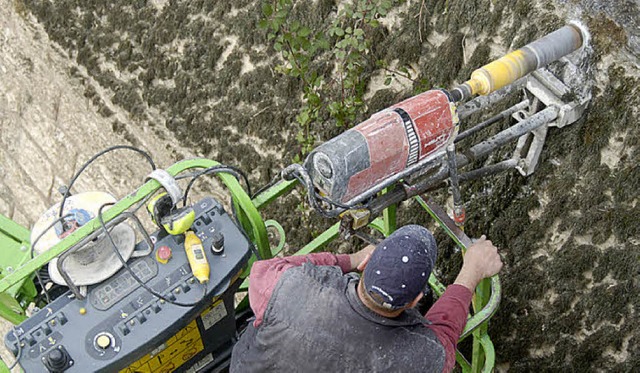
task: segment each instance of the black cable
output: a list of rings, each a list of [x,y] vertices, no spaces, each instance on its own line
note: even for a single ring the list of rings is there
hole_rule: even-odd
[[[340,213],[332,212],[328,211],[321,206],[318,202],[317,196],[314,189],[313,185],[307,183],[302,176],[297,173],[293,175],[305,188],[307,193],[307,199],[310,205],[318,212],[323,216],[327,218],[333,218]]]
[[[350,205],[343,204],[332,200],[326,197],[319,195],[316,190],[312,183],[309,183],[304,176],[297,173],[292,175],[301,182],[300,183],[307,189],[308,200],[312,207],[322,215],[328,218],[334,218],[344,211],[356,208],[364,208],[366,207],[358,204]],[[327,210],[320,205],[318,202],[319,201],[325,202],[334,208],[343,209],[342,211],[338,210]]]
[[[134,151],[139,153],[143,155],[147,160],[150,164],[153,170],[155,170],[156,166],[151,157],[148,153],[132,146],[126,145],[116,145],[103,150],[97,153],[88,160],[82,166],[71,179],[68,186],[67,186],[62,199],[58,216],[62,216],[64,207],[66,200],[70,195],[70,191],[73,185],[77,179],[86,168],[94,161],[101,156],[109,152],[120,149],[126,149]]]
[[[282,180],[282,178],[281,174],[277,174],[269,183],[265,185],[260,188],[252,195],[251,194],[251,199],[253,199],[258,195],[269,188],[273,187],[275,185],[280,181]]]
[[[22,353],[22,348],[21,344],[20,339],[16,332],[16,328],[15,325],[12,329],[12,332],[15,338],[16,338],[18,351],[15,357],[15,359],[11,366],[7,366],[9,372],[10,371],[17,365]],[[0,360],[2,360],[1,357]]]
[[[186,206],[189,192],[191,188],[199,176],[224,172],[229,173],[239,180],[242,179],[246,185],[247,191],[247,195],[251,196],[251,190],[249,182],[247,177],[245,173],[241,170],[233,166],[223,165],[217,165],[203,170],[199,172],[191,179],[186,188],[183,197],[183,206]]]
[[[334,218],[344,211],[352,209],[367,208],[363,204],[357,204],[349,205],[334,201],[318,194],[306,169],[299,164],[292,164],[284,169],[281,173],[282,177],[286,180],[290,180],[295,177],[306,189],[308,201],[313,208],[326,218]],[[325,202],[332,207],[332,210],[327,210],[320,206],[319,201]],[[343,211],[337,210],[333,210],[333,208],[343,209]]]
[[[37,237],[33,242],[31,242],[29,253],[30,259],[33,259],[34,249],[39,240],[43,237],[45,233],[46,233],[57,224],[62,222],[66,218],[73,216],[70,212],[64,215],[57,218],[46,227]],[[47,303],[51,302],[48,292],[45,285],[42,280],[38,272],[40,271],[35,271],[36,276],[41,287],[44,293]]]
[[[263,260],[263,259],[259,252],[253,243],[252,242],[249,246],[251,251],[255,255],[257,260]]]
[[[117,246],[105,224],[102,214],[103,207],[113,205],[116,203],[107,203],[100,206],[98,213],[98,217],[103,230],[110,242],[113,250],[123,266],[140,286],[156,297],[168,303],[184,307],[194,307],[204,300],[206,296],[208,288],[208,284],[205,283],[203,287],[203,295],[198,301],[190,303],[186,303],[174,301],[171,300],[147,286],[135,273],[126,262],[120,253]]]

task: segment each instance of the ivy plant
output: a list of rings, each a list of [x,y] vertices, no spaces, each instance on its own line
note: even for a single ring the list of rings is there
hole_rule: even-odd
[[[380,26],[379,18],[386,16],[392,5],[392,0],[357,0],[342,3],[335,17],[316,31],[290,16],[298,1],[290,0],[274,0],[264,2],[262,7],[263,17],[258,25],[267,31],[267,38],[282,58],[276,69],[279,73],[299,79],[302,85],[303,105],[296,117],[298,128],[296,139],[300,146],[300,157],[312,150],[318,137],[313,125],[323,118],[331,117],[337,126],[349,126],[354,122],[358,112],[363,106],[367,80],[365,69],[370,60],[370,51],[373,31]],[[331,63],[329,70],[322,63]]]

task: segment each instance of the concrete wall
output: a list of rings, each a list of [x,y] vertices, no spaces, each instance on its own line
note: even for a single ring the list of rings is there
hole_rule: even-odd
[[[122,144],[133,145],[150,152],[159,167],[165,167],[179,160],[195,156],[193,152],[176,145],[170,134],[157,127],[153,129],[133,121],[116,107],[95,83],[78,69],[74,77],[69,75],[70,66],[76,65],[51,42],[41,26],[25,13],[17,13],[11,1],[0,0],[0,212],[27,227],[31,226],[43,211],[60,200],[59,187],[68,183],[75,171],[96,152],[113,145]],[[104,190],[120,198],[140,184],[150,169],[144,158],[130,151],[120,150],[95,163],[77,182],[73,191]],[[85,94],[88,86],[94,87],[113,114],[109,119],[98,113],[102,108],[95,105]]]

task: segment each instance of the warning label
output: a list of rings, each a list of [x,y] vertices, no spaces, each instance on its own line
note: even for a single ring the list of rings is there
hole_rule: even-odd
[[[195,373],[206,366],[208,364],[214,360],[214,359],[212,354],[207,354],[199,361],[195,363],[192,367],[188,369],[185,373]]]
[[[204,328],[208,330],[212,326],[225,317],[227,314],[226,308],[224,303],[221,299],[218,302],[214,303],[212,307],[201,314],[201,318],[203,322]]]
[[[165,373],[173,371],[182,365],[198,353],[204,349],[204,346],[195,320],[194,320],[174,336],[165,342],[151,353],[145,356],[125,369],[121,370],[120,373],[143,373],[160,372]]]

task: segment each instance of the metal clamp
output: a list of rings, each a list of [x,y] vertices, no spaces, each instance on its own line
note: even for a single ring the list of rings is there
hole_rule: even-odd
[[[183,195],[182,191],[177,182],[175,178],[164,169],[155,169],[148,175],[146,180],[153,179],[160,183],[167,193],[171,197],[174,207],[182,199]]]

